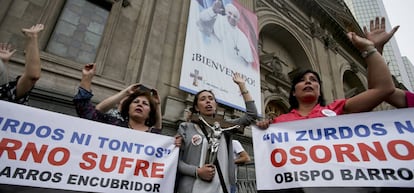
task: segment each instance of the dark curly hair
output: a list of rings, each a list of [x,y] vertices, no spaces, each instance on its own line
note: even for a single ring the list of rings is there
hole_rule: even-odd
[[[310,73],[314,74],[316,77],[320,86],[320,95],[318,99],[318,104],[322,106],[325,106],[326,104],[324,96],[322,89],[322,82],[318,73],[317,72],[310,69],[299,69],[295,74],[291,82],[291,86],[289,98],[290,110],[296,109],[299,107],[299,103],[296,97],[296,96],[293,95],[295,91],[295,86],[301,81],[305,74]]]
[[[139,96],[143,96],[147,98],[149,100],[150,110],[148,119],[145,121],[145,125],[150,127],[154,125],[155,125],[156,119],[156,106],[154,101],[152,97],[150,92],[139,90],[128,96],[128,98],[123,101],[121,105],[121,116],[128,120],[129,116],[129,107],[132,102]]]

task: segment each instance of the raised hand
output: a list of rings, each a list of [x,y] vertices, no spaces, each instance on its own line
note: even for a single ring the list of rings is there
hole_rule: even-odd
[[[44,29],[44,25],[42,24],[36,24],[29,28],[24,28],[22,29],[22,33],[27,37],[37,37],[38,33]]]
[[[241,77],[240,73],[235,73],[233,76],[233,80],[236,84],[241,85],[239,84],[244,84],[245,82],[243,78]]]
[[[154,127],[157,128],[162,128],[162,119],[161,104],[161,100],[157,90],[154,88],[151,89],[152,99],[156,106],[156,121]]]
[[[155,89],[151,89],[151,91],[153,98],[154,102],[158,105],[159,105],[161,100],[160,99],[159,94],[158,96],[158,91]]]
[[[38,43],[38,33],[43,30],[44,27],[43,24],[37,24],[27,29],[25,28],[21,30],[26,37],[25,46],[24,50],[25,54],[25,68],[24,72],[18,82],[16,92],[17,97],[22,97],[32,89],[36,82],[40,79],[41,75],[41,66],[40,53]]]
[[[139,88],[141,84],[139,83],[134,83],[136,84],[132,84],[123,90],[124,93],[125,91],[126,96],[128,96],[132,94],[138,90],[139,90]]]
[[[87,63],[89,64],[85,64],[84,68],[82,70],[82,79],[86,80],[91,82],[93,77],[95,76],[96,72],[96,64],[94,63]]]
[[[16,49],[12,49],[12,45],[7,43],[0,43],[0,58],[5,64],[9,61],[12,56],[16,51]]]
[[[93,77],[95,75],[96,71],[96,64],[94,63],[87,63],[89,64],[85,64],[84,68],[82,70],[82,74],[86,76],[90,76]]]
[[[239,89],[244,101],[246,102],[249,101],[253,101],[253,99],[246,87],[244,78],[239,74],[241,73],[235,73],[233,76],[233,81],[238,85]]]
[[[94,63],[87,63],[89,64],[85,64],[84,68],[82,70],[82,78],[80,84],[81,87],[89,91],[91,90],[92,80],[96,72],[96,64]]]
[[[386,32],[385,28],[385,18],[383,17],[381,18],[381,22],[379,17],[376,17],[375,20],[371,20],[370,23],[370,30],[368,31],[366,26],[363,27],[364,32],[368,40],[372,41],[379,52],[382,53],[384,45],[389,41],[398,29],[401,26],[397,26],[393,28],[390,32]]]
[[[369,50],[370,48],[374,48],[374,43],[371,41],[365,38],[359,36],[354,32],[348,32],[347,35],[349,39],[356,48],[361,52],[363,52]]]

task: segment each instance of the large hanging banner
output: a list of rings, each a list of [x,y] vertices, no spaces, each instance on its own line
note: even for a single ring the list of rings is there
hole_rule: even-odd
[[[245,111],[245,104],[239,88],[232,80],[233,73],[239,72],[245,80],[247,88],[255,101],[258,112],[261,112],[260,67],[257,51],[257,42],[258,38],[257,25],[257,16],[253,13],[245,8],[236,0],[191,0],[190,11],[188,19],[186,39],[180,81],[180,89],[194,94],[203,89],[212,90],[220,103],[227,105],[240,110]]]
[[[396,187],[402,188],[407,192],[414,192],[414,108],[353,114],[296,121],[273,124],[266,130],[253,129],[253,140],[257,186],[258,190],[266,191],[299,188],[311,189],[314,187],[325,188],[329,187],[338,190],[351,190],[358,192],[366,192],[367,187],[374,187],[381,189],[381,187],[393,187],[391,192],[399,192]]]
[[[0,183],[3,187],[7,185],[13,185],[93,192],[173,192],[179,151],[174,144],[174,138],[166,136],[137,131],[43,110],[7,102],[0,100]]]

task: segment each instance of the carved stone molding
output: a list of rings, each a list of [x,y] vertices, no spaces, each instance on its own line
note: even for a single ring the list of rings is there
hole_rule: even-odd
[[[323,33],[323,29],[315,23],[311,23],[310,26],[309,31],[310,29],[310,34],[314,37],[321,37]]]
[[[270,77],[280,83],[283,83],[283,85],[289,84],[290,80],[288,76],[287,75],[283,73],[283,66],[285,65],[283,61],[280,60],[278,56],[277,56],[273,53],[267,53],[269,54],[264,54],[260,56],[260,62],[262,67],[264,67],[264,70],[268,71],[267,77],[271,76]]]
[[[331,36],[327,35],[323,35],[325,36],[322,36],[322,39],[325,46],[325,48],[333,50],[336,54],[338,49],[338,44],[335,39],[334,40]]]
[[[256,8],[265,7],[267,6],[262,2],[264,1],[261,0],[257,0],[256,3]]]
[[[354,62],[352,62],[348,65],[350,65],[351,69],[352,72],[356,73],[360,72],[359,71],[358,65]]]

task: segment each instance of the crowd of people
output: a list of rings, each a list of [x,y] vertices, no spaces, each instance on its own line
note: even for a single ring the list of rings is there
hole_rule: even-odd
[[[385,29],[385,18],[377,18],[370,23],[370,29],[364,28],[366,38],[359,36],[353,32],[348,33],[349,40],[361,53],[367,65],[368,89],[358,95],[345,99],[338,99],[327,105],[322,90],[322,80],[316,71],[309,69],[299,70],[292,82],[289,99],[290,111],[271,120],[258,121],[258,111],[242,77],[237,72],[233,76],[233,81],[238,87],[245,102],[246,112],[241,118],[224,120],[234,125],[247,126],[255,123],[259,128],[266,129],[271,124],[312,118],[370,111],[379,104],[385,101],[398,108],[414,107],[414,93],[395,88],[389,69],[381,54],[384,46],[399,28],[397,26],[387,33]],[[189,119],[179,125],[175,139],[175,145],[180,148],[177,181],[177,192],[182,193],[209,192],[213,193],[222,192],[236,192],[236,164],[247,163],[251,159],[239,142],[232,140],[232,135],[236,130],[216,131],[217,128],[200,120]],[[92,80],[96,71],[96,63],[88,63],[83,68],[79,89],[73,100],[77,114],[82,118],[114,125],[139,131],[161,134],[162,126],[161,102],[157,90],[138,83],[129,86],[95,106],[91,103],[92,93]],[[37,24],[29,28],[21,29],[26,38],[25,55],[26,59],[24,72],[13,80],[9,80],[7,64],[15,51],[10,44],[0,43],[0,56],[1,76],[0,99],[21,104],[27,104],[28,98],[36,82],[40,78],[41,68],[38,44],[38,36],[45,26],[41,24]],[[190,115],[214,118],[217,112],[218,103],[213,92],[209,90],[202,90],[195,94]],[[211,154],[215,154],[211,160]]]

